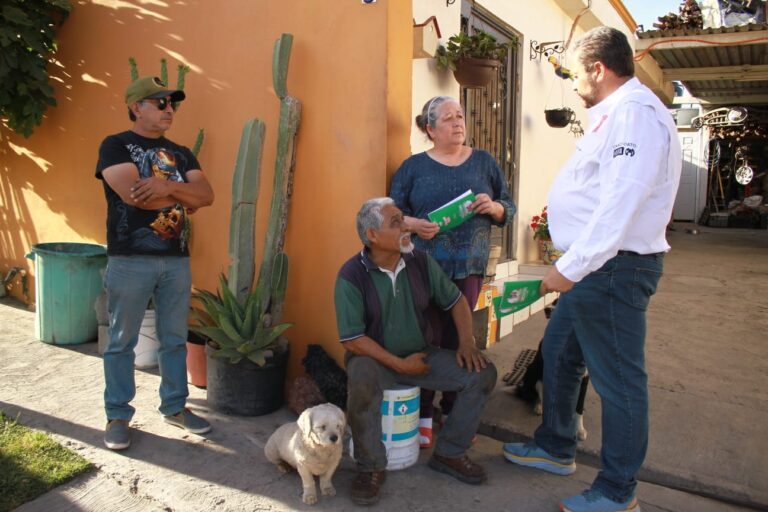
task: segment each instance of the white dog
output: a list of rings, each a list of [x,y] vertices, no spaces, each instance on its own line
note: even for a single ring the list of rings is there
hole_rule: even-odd
[[[336,494],[331,479],[340,461],[342,454],[342,438],[345,432],[346,422],[344,411],[332,404],[326,403],[305,410],[296,421],[280,426],[270,437],[265,446],[265,457],[277,466],[280,471],[284,473],[295,467],[301,477],[303,489],[303,502],[310,505],[317,503],[317,496],[314,476],[319,475],[321,494],[331,496]]]

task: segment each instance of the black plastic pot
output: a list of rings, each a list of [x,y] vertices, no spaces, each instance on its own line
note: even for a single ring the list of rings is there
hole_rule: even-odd
[[[551,127],[561,128],[566,127],[569,123],[575,119],[575,113],[569,107],[564,107],[564,108],[545,110],[545,117],[547,124]]]
[[[289,351],[275,354],[262,368],[245,358],[235,365],[227,360],[210,356],[213,350],[209,344],[206,348],[207,356],[207,401],[209,406],[215,410],[223,413],[244,416],[257,416],[271,413],[284,405],[284,386]]]

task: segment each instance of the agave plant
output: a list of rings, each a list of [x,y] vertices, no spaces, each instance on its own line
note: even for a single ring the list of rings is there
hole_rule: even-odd
[[[229,359],[232,364],[238,364],[244,357],[261,367],[266,363],[266,358],[270,356],[280,347],[280,335],[293,324],[287,323],[272,325],[272,316],[268,313],[263,313],[265,305],[261,299],[262,290],[257,287],[240,302],[229,288],[226,276],[223,273],[220,277],[220,285],[216,294],[205,290],[197,290],[192,297],[202,305],[202,310],[193,307],[193,314],[199,324],[189,326],[192,331],[208,338],[215,344],[216,350],[211,353],[213,357]]]

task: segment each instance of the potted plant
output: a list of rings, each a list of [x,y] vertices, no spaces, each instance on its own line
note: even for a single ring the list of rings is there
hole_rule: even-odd
[[[186,367],[187,365],[187,379],[188,383],[203,389],[207,388],[207,364],[205,347],[208,341],[206,337],[198,334],[191,329],[194,326],[190,325],[190,330],[188,334],[186,346],[187,350]]]
[[[198,323],[189,327],[193,332],[207,338],[207,352],[210,356],[207,366],[208,403],[221,412],[245,415],[258,415],[270,413],[283,405],[283,390],[288,352],[287,340],[280,335],[293,324],[285,323],[271,326],[271,314],[265,313],[260,291],[258,287],[246,296],[245,300],[238,300],[231,291],[226,277],[222,273],[217,294],[202,290],[196,291],[192,296],[203,307],[192,312]],[[283,293],[286,282],[283,278],[277,285],[282,287],[282,291],[273,289],[272,297]]]
[[[291,34],[282,34],[275,46],[273,56],[273,85],[281,103],[274,177],[270,212],[259,273],[255,279],[255,220],[265,126],[259,119],[249,119],[243,128],[232,181],[232,205],[230,217],[229,254],[231,262],[227,276],[221,275],[216,293],[198,290],[193,295],[199,307],[192,313],[198,323],[190,326],[191,330],[207,338],[207,401],[212,408],[227,413],[245,415],[267,414],[282,406],[285,376],[288,357],[288,343],[281,335],[291,324],[280,324],[287,285],[288,258],[283,250],[295,164],[295,143],[300,119],[301,107],[299,100],[287,94],[286,79],[292,39]]]
[[[540,215],[536,215],[532,217],[532,221],[530,225],[534,232],[534,240],[537,240],[538,244],[540,257],[545,264],[550,265],[554,263],[563,253],[556,249],[552,241],[548,226],[548,219],[547,206],[544,207]]]
[[[449,38],[447,46],[442,45],[438,48],[436,58],[438,67],[452,70],[456,79],[462,86],[471,87],[481,87],[487,85],[493,77],[501,63],[505,59],[510,48],[517,45],[516,40],[509,43],[500,43],[491,35],[479,29],[475,34],[471,35],[461,32]]]

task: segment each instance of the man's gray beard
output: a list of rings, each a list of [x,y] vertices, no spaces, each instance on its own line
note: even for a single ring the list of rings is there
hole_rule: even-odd
[[[412,253],[415,248],[415,247],[412,241],[406,246],[400,245],[400,252],[403,254],[408,254]]]

